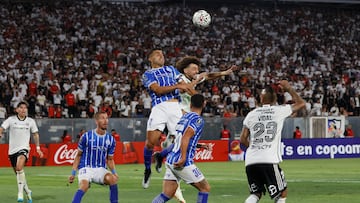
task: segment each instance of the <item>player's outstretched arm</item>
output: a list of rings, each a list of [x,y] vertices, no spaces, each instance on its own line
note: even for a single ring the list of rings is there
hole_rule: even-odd
[[[173,91],[177,89],[190,93],[194,88],[194,84],[192,83],[187,84],[185,83],[178,83],[174,85],[170,86],[160,86],[159,84],[155,83],[150,86],[150,89],[153,91],[158,95],[162,95]]]
[[[206,79],[210,80],[218,78],[218,77],[230,75],[233,71],[237,70],[239,68],[236,65],[232,65],[231,67],[224,71],[219,72],[215,72],[209,73],[207,74]]]

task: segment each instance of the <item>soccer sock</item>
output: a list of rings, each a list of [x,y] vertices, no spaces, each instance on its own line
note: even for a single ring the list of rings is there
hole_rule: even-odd
[[[72,199],[72,203],[80,203],[82,198],[85,193],[85,192],[79,189],[78,189],[74,196],[73,201]]]
[[[180,186],[180,183],[177,188],[174,196],[180,201],[185,202],[185,200],[182,193]]]
[[[24,180],[24,192],[25,190],[26,194],[29,194],[31,191],[28,186],[27,183],[25,176],[25,172],[23,170]]]
[[[166,157],[169,153],[170,152],[171,152],[174,146],[174,144],[171,144],[170,146],[164,149],[160,152],[161,157]]]
[[[23,194],[24,186],[26,181],[25,179],[25,175],[23,170],[19,171],[16,171],[17,180],[18,186],[18,192],[19,194]]]
[[[207,192],[199,192],[198,194],[197,203],[207,203],[209,193]]]
[[[280,198],[276,200],[275,203],[286,203],[286,198]]]
[[[153,150],[149,150],[145,145],[144,150],[144,164],[146,169],[150,169],[151,167],[151,161]]]
[[[115,185],[111,185],[109,186],[110,190],[110,202],[113,203],[118,203],[118,187],[116,183]]]
[[[160,194],[152,200],[152,203],[162,203],[167,202],[170,198],[165,195],[165,194],[162,193]]]
[[[259,197],[257,195],[253,194],[251,194],[245,201],[245,203],[257,203],[259,201]]]

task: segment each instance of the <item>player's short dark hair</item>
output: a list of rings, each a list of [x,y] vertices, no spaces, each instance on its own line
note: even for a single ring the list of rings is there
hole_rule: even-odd
[[[21,101],[17,104],[17,108],[18,108],[22,105],[26,105],[27,108],[29,105],[26,101]]]
[[[199,94],[196,94],[192,96],[191,99],[191,105],[196,108],[202,108],[205,100],[205,97],[203,95]]]
[[[148,60],[152,54],[154,53],[152,52],[159,51],[163,51],[161,50],[163,49],[156,47],[152,49],[148,52],[147,57]]]
[[[265,92],[262,92],[263,96],[263,102],[276,103],[277,101],[277,97],[276,93],[273,88],[269,85],[266,85],[263,90]]]
[[[186,56],[184,57],[177,62],[175,66],[176,66],[176,67],[179,71],[180,73],[184,73],[184,69],[190,65],[191,64],[195,64],[199,66],[201,65],[201,63],[199,59],[197,57],[193,56]]]

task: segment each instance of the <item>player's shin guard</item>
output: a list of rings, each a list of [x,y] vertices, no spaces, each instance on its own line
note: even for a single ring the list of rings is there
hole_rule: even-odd
[[[116,183],[115,185],[111,185],[109,186],[110,190],[110,203],[118,203],[118,187]]]
[[[286,198],[281,198],[281,197],[277,199],[276,198],[275,203],[286,203]]]
[[[208,201],[208,197],[209,193],[207,192],[198,192],[198,194],[197,203],[207,203]]]
[[[183,196],[180,186],[180,184],[179,184],[176,190],[175,195],[174,195],[176,199],[183,203],[187,203],[186,202]]]
[[[23,170],[19,171],[16,171],[16,174],[18,186],[18,194],[22,194],[21,195],[23,194],[24,186],[26,182],[25,174]]]
[[[82,198],[85,193],[85,192],[79,189],[78,189],[73,198],[72,203],[80,203]]]
[[[165,194],[162,193],[160,194],[153,199],[152,202],[153,203],[162,203],[167,202],[170,198],[165,195]]]
[[[154,150],[149,150],[145,145],[144,150],[144,164],[146,169],[150,169],[151,167],[151,162],[153,151]]]
[[[259,199],[259,197],[257,195],[253,194],[251,194],[245,201],[245,203],[258,203]]]

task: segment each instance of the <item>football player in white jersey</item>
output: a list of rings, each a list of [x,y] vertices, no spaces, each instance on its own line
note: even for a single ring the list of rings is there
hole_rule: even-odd
[[[9,149],[8,153],[10,161],[17,178],[18,191],[17,202],[24,202],[24,197],[23,191],[25,191],[28,203],[32,203],[32,191],[28,187],[25,176],[24,167],[29,157],[30,147],[29,143],[30,139],[30,135],[33,134],[34,141],[36,146],[36,150],[40,157],[40,158],[44,156],[40,148],[38,128],[34,119],[27,117],[28,105],[24,100],[18,103],[16,110],[17,115],[12,116],[6,119],[2,124],[0,128],[0,137],[2,137],[4,130],[9,130]]]
[[[262,91],[260,97],[261,106],[256,108],[247,114],[243,122],[243,128],[241,134],[241,143],[247,147],[245,160],[246,172],[251,195],[245,200],[245,203],[257,203],[265,192],[268,191],[271,198],[275,199],[275,203],[285,203],[287,195],[287,186],[283,172],[279,165],[282,160],[280,148],[281,148],[281,133],[285,119],[294,113],[305,107],[305,102],[295,91],[286,80],[282,80],[279,84],[281,88],[292,96],[294,102],[292,105],[288,104],[284,105],[277,105],[277,97],[272,87],[267,86]]]

